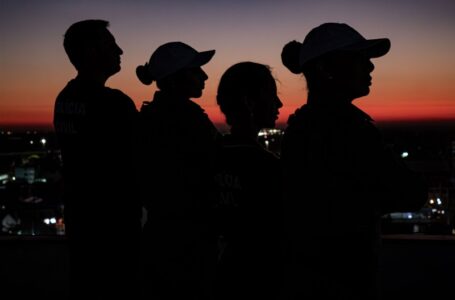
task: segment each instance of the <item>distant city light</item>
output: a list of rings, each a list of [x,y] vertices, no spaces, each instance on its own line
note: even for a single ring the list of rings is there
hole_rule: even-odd
[[[47,139],[42,138],[40,141],[42,145],[45,145],[47,141],[45,140]]]
[[[432,199],[430,199],[429,202],[430,204],[434,204],[434,200]]]
[[[412,213],[408,213],[407,216],[408,219],[412,219],[413,218]]]
[[[46,225],[55,224],[57,223],[57,221],[55,217],[51,217],[53,218],[46,218],[43,220]]]
[[[34,141],[32,140],[30,140],[30,144],[33,145],[34,143]]]
[[[442,202],[440,198],[435,199],[437,200],[437,204],[440,205],[442,204]]]
[[[405,151],[403,153],[402,151],[401,157],[404,158],[408,157],[409,155],[409,153]]]
[[[272,135],[281,134],[283,133],[282,130],[273,128],[271,129],[262,129],[258,134],[258,136],[263,136]]]

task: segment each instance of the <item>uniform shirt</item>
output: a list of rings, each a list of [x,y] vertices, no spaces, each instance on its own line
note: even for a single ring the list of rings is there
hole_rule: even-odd
[[[223,146],[218,161],[216,176],[218,204],[216,208],[219,233],[221,238],[220,260],[217,279],[217,294],[223,299],[233,299],[244,296],[249,299],[270,299],[277,295],[280,285],[280,277],[282,226],[282,190],[281,171],[279,157],[263,148],[258,142],[227,135],[224,139]]]
[[[209,298],[213,268],[216,262],[216,239],[212,233],[211,218],[211,191],[213,187],[213,169],[219,135],[217,130],[201,107],[189,99],[176,99],[158,90],[152,101],[143,105],[140,112],[141,128],[140,133],[141,147],[140,164],[142,201],[148,212],[143,237],[145,292],[149,298],[184,299],[204,299]]]
[[[140,203],[137,193],[135,171],[133,160],[133,144],[135,124],[137,120],[137,111],[133,101],[126,95],[118,90],[109,88],[97,83],[76,78],[70,81],[67,85],[59,94],[55,102],[54,119],[54,126],[61,149],[63,164],[63,172],[65,184],[65,216],[71,232],[73,224],[73,218],[77,218],[76,223],[78,230],[83,230],[85,234],[93,233],[106,235],[113,234],[131,234],[131,229],[136,231],[140,221]]]
[[[219,132],[199,105],[188,99],[173,99],[157,91],[152,102],[144,104],[141,110],[141,114],[142,164],[142,193],[144,204],[148,210],[150,220],[166,220],[189,219],[196,221],[207,218],[209,203],[210,188],[212,184],[213,165],[220,136]]]
[[[309,104],[299,109],[289,119],[282,143],[282,157],[285,185],[285,209],[286,231],[291,242],[290,263],[289,291],[297,293],[298,297],[308,297],[312,299],[373,299],[378,294],[376,288],[377,262],[380,239],[380,217],[386,213],[396,211],[416,211],[425,203],[427,195],[425,185],[419,176],[398,160],[386,146],[379,131],[374,125],[370,117],[352,104],[333,106]]]
[[[374,125],[370,117],[352,104],[332,107],[318,105],[305,105],[290,117],[283,141],[282,157],[286,173],[287,194],[292,200],[293,205],[299,205],[315,213],[308,217],[322,226],[328,226],[323,229],[331,232],[335,226],[339,231],[372,234],[377,231],[376,224],[380,216],[389,212],[418,210],[426,200],[426,187],[422,180],[391,152],[384,143],[380,132]]]

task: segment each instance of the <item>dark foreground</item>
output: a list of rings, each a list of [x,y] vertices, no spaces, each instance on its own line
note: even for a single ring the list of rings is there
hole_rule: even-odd
[[[383,284],[383,299],[434,299],[452,297],[455,278],[455,236],[407,235],[390,235],[384,237],[384,247],[381,276]],[[65,237],[0,237],[0,291],[1,299],[41,299],[57,296],[60,300],[68,299],[68,256]]]

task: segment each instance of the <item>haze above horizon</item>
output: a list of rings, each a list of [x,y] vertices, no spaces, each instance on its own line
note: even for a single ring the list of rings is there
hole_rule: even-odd
[[[222,74],[231,64],[249,60],[270,65],[277,80],[279,94],[284,105],[280,112],[279,124],[284,124],[291,113],[306,101],[305,81],[303,77],[292,74],[281,64],[280,55],[283,45],[291,40],[301,41],[310,29],[324,22],[346,22],[367,38],[389,37],[392,42],[391,51],[385,56],[374,60],[373,82],[370,95],[354,102],[379,122],[455,121],[455,42],[453,38],[455,29],[455,1],[445,0],[426,1],[422,0],[383,1],[337,0],[316,1],[284,0],[279,2],[265,0],[197,1],[79,1],[75,2],[51,0],[35,1],[1,0],[0,7],[0,127],[33,124],[51,126],[55,98],[59,91],[76,74],[62,47],[64,31],[73,23],[82,19],[97,18],[110,21],[110,30],[123,50],[122,70],[108,81],[108,86],[120,89],[131,97],[139,110],[143,101],[151,99],[156,87],[142,85],[136,77],[135,68],[149,59],[151,53],[162,43],[178,40],[188,43],[200,51],[213,49],[217,51],[212,61],[203,68],[209,76],[203,96],[197,100],[216,124],[223,124],[224,118],[216,104],[216,87]]]

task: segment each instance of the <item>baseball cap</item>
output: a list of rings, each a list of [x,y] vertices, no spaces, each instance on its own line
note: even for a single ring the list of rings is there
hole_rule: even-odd
[[[390,49],[391,44],[389,38],[367,39],[358,32],[355,29],[344,23],[325,23],[314,28],[308,33],[303,42],[300,49],[300,57],[299,62],[301,67],[308,62],[325,54],[336,50],[361,51],[371,58],[379,57],[385,55]]]
[[[148,70],[154,81],[155,80],[159,80],[180,70],[185,68],[198,67],[208,63],[212,58],[216,51],[214,50],[199,52],[185,43],[176,41],[177,42],[172,42],[166,43],[158,47],[151,56],[148,65],[147,63]]]

